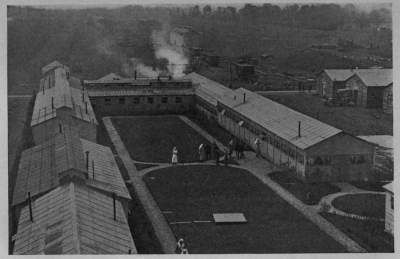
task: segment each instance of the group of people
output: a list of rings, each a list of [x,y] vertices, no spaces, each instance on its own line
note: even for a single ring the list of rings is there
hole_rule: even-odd
[[[176,252],[178,254],[189,254],[189,252],[185,245],[183,238],[180,238],[177,243]]]
[[[220,158],[223,154],[225,163],[226,165],[232,156],[234,151],[237,159],[243,159],[244,155],[245,144],[241,141],[233,137],[228,144],[228,148],[222,151],[218,147],[215,141],[213,141],[212,145],[205,144],[201,143],[198,148],[198,154],[200,163],[201,162],[209,160],[212,158],[214,158],[216,162],[216,165],[219,165]],[[172,157],[171,161],[172,165],[176,165],[178,162],[178,150],[176,146],[172,149]],[[260,156],[260,144],[261,142],[259,138],[254,141],[257,157]]]

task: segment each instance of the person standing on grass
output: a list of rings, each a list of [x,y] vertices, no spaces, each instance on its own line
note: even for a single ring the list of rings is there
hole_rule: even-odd
[[[210,145],[206,144],[204,150],[205,148],[205,151],[206,159],[209,160],[211,155],[211,149]]]
[[[172,151],[172,162],[171,160],[172,165],[176,165],[178,162],[178,151],[176,147],[174,147]]]
[[[254,143],[256,150],[256,157],[260,157],[261,155],[260,144],[261,146],[261,140],[257,137],[254,142]]]
[[[203,162],[205,159],[205,151],[204,144],[200,144],[199,149],[198,147],[199,157],[200,162]]]
[[[228,146],[229,148],[229,157],[231,157],[235,146],[235,142],[233,137],[229,142]]]
[[[218,147],[215,143],[214,141],[213,146],[213,153],[216,161],[216,165],[219,165],[219,151]]]
[[[224,165],[227,166],[228,164],[229,155],[229,151],[230,150],[226,149],[224,151]]]

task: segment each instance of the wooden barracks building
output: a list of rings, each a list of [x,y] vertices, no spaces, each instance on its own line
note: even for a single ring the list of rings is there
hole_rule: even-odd
[[[215,118],[219,124],[241,140],[253,147],[254,141],[257,137],[261,138],[261,151],[263,156],[276,165],[293,169],[298,178],[308,182],[333,181],[352,181],[372,179],[375,146],[363,140],[348,134],[340,130],[257,94],[242,88],[232,90],[195,73],[191,73],[185,77],[191,79],[196,91],[196,108],[207,116]]]

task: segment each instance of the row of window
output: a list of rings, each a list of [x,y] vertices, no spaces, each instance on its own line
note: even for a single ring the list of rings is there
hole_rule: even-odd
[[[292,147],[292,145],[288,142],[282,139],[271,133],[262,131],[256,126],[251,123],[246,123],[246,122],[241,125],[249,131],[256,136],[261,136],[261,139],[266,142],[278,149],[279,149],[285,154],[289,156],[294,160],[297,156],[297,161],[301,163],[302,165],[304,162],[304,158],[302,153],[296,151],[296,149]],[[237,123],[244,120],[241,117],[236,114],[228,110],[224,110],[224,115],[229,118],[233,121]]]
[[[133,104],[140,104],[141,102],[141,97],[134,97],[132,101]],[[169,97],[163,96],[165,97],[161,97],[161,103],[169,103],[169,99],[173,97]],[[126,99],[125,97],[122,97],[118,98],[118,104],[126,104]],[[148,104],[153,104],[154,102],[154,97],[147,97],[146,101],[147,101]],[[105,105],[111,105],[111,98],[106,98],[104,99]],[[175,103],[182,103],[182,97],[178,97],[175,97]]]

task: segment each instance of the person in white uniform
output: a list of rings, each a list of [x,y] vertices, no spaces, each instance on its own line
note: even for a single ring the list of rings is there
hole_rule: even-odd
[[[172,158],[171,163],[174,165],[178,163],[178,151],[176,147],[174,147],[172,151]]]

